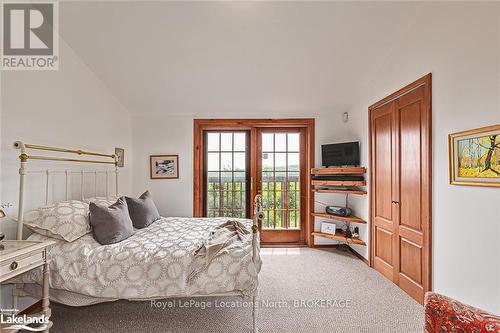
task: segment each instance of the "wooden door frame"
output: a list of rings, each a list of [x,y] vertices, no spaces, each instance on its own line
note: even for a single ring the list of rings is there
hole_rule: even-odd
[[[424,251],[423,261],[427,269],[427,273],[423,278],[424,292],[432,290],[432,191],[433,187],[432,170],[432,76],[431,72],[368,107],[369,143],[369,161],[370,189],[369,212],[370,232],[369,239],[370,243],[369,252],[369,262],[372,269],[374,264],[374,256],[375,250],[374,237],[375,227],[373,221],[375,203],[374,200],[373,171],[374,169],[372,163],[373,159],[372,146],[372,126],[371,121],[373,111],[390,102],[422,86],[424,87],[424,97],[423,104],[428,110],[428,117],[425,119],[426,127],[423,134],[427,139],[429,144],[425,157],[425,162],[423,170],[428,181],[427,188],[427,199],[424,205],[426,205],[426,216],[423,217],[423,228],[425,228],[424,244],[427,244],[428,251]]]
[[[209,130],[248,130],[251,132],[250,155],[250,165],[251,173],[255,171],[257,167],[257,162],[256,149],[251,149],[256,146],[256,133],[258,128],[280,127],[285,128],[305,128],[306,138],[306,170],[308,176],[310,171],[315,165],[315,118],[291,118],[289,119],[194,119],[193,124],[194,128],[193,137],[193,214],[194,217],[202,217],[203,213],[203,203],[204,199],[203,186],[204,173],[203,132]],[[306,181],[306,206],[304,226],[306,235],[305,239],[308,246],[313,246],[313,241],[312,232],[314,228],[310,214],[312,208],[314,203],[311,193],[311,186],[309,181]],[[255,176],[250,185],[251,191],[251,198],[255,196],[257,189]],[[251,199],[250,204],[251,217],[253,217],[253,199]]]

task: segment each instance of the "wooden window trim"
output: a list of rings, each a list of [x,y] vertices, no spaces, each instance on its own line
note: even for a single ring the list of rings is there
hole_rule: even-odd
[[[193,164],[194,168],[193,177],[193,217],[203,217],[204,195],[203,191],[204,173],[204,151],[203,149],[204,131],[215,130],[250,130],[250,166],[251,174],[255,174],[257,159],[256,150],[251,148],[256,146],[257,134],[257,128],[269,128],[273,127],[292,128],[304,128],[306,137],[306,172],[315,166],[315,118],[296,118],[294,119],[194,119],[193,124],[194,128],[193,149]],[[313,199],[310,182],[306,182],[306,208],[305,213],[306,219],[304,224],[306,236],[306,243],[310,246],[314,245],[313,240],[312,232],[314,228],[310,213],[313,206]],[[253,217],[253,198],[256,193],[256,177],[252,178],[250,186],[250,209],[251,217]]]

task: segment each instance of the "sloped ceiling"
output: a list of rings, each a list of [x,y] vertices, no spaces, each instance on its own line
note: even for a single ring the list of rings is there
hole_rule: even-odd
[[[301,112],[305,114],[346,109],[355,103],[357,94],[364,88],[398,43],[417,15],[421,4],[416,3],[272,2],[111,2],[61,2],[60,7],[60,35],[132,113],[153,113],[206,115],[211,113],[226,114],[256,114]]]

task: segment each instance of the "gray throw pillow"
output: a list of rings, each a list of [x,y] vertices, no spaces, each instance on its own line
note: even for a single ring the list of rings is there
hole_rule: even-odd
[[[117,243],[133,235],[134,231],[132,222],[130,218],[126,201],[124,198],[119,198],[115,203],[108,207],[91,202],[89,205],[89,217],[90,223],[93,229],[94,238],[102,245]]]
[[[152,199],[149,191],[145,191],[138,199],[127,197],[125,196],[128,207],[129,214],[133,224],[134,228],[140,229],[146,227],[161,217]]]

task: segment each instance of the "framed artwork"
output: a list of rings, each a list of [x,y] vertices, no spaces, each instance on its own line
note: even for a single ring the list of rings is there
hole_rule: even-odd
[[[117,157],[117,166],[120,167],[124,167],[124,149],[122,148],[115,148],[115,154]]]
[[[179,178],[179,173],[178,166],[179,162],[178,159],[178,155],[150,155],[150,179],[175,179]]]
[[[500,125],[495,125],[487,127],[455,133],[449,135],[449,153],[450,175],[450,184],[465,185],[483,186],[500,187]]]

